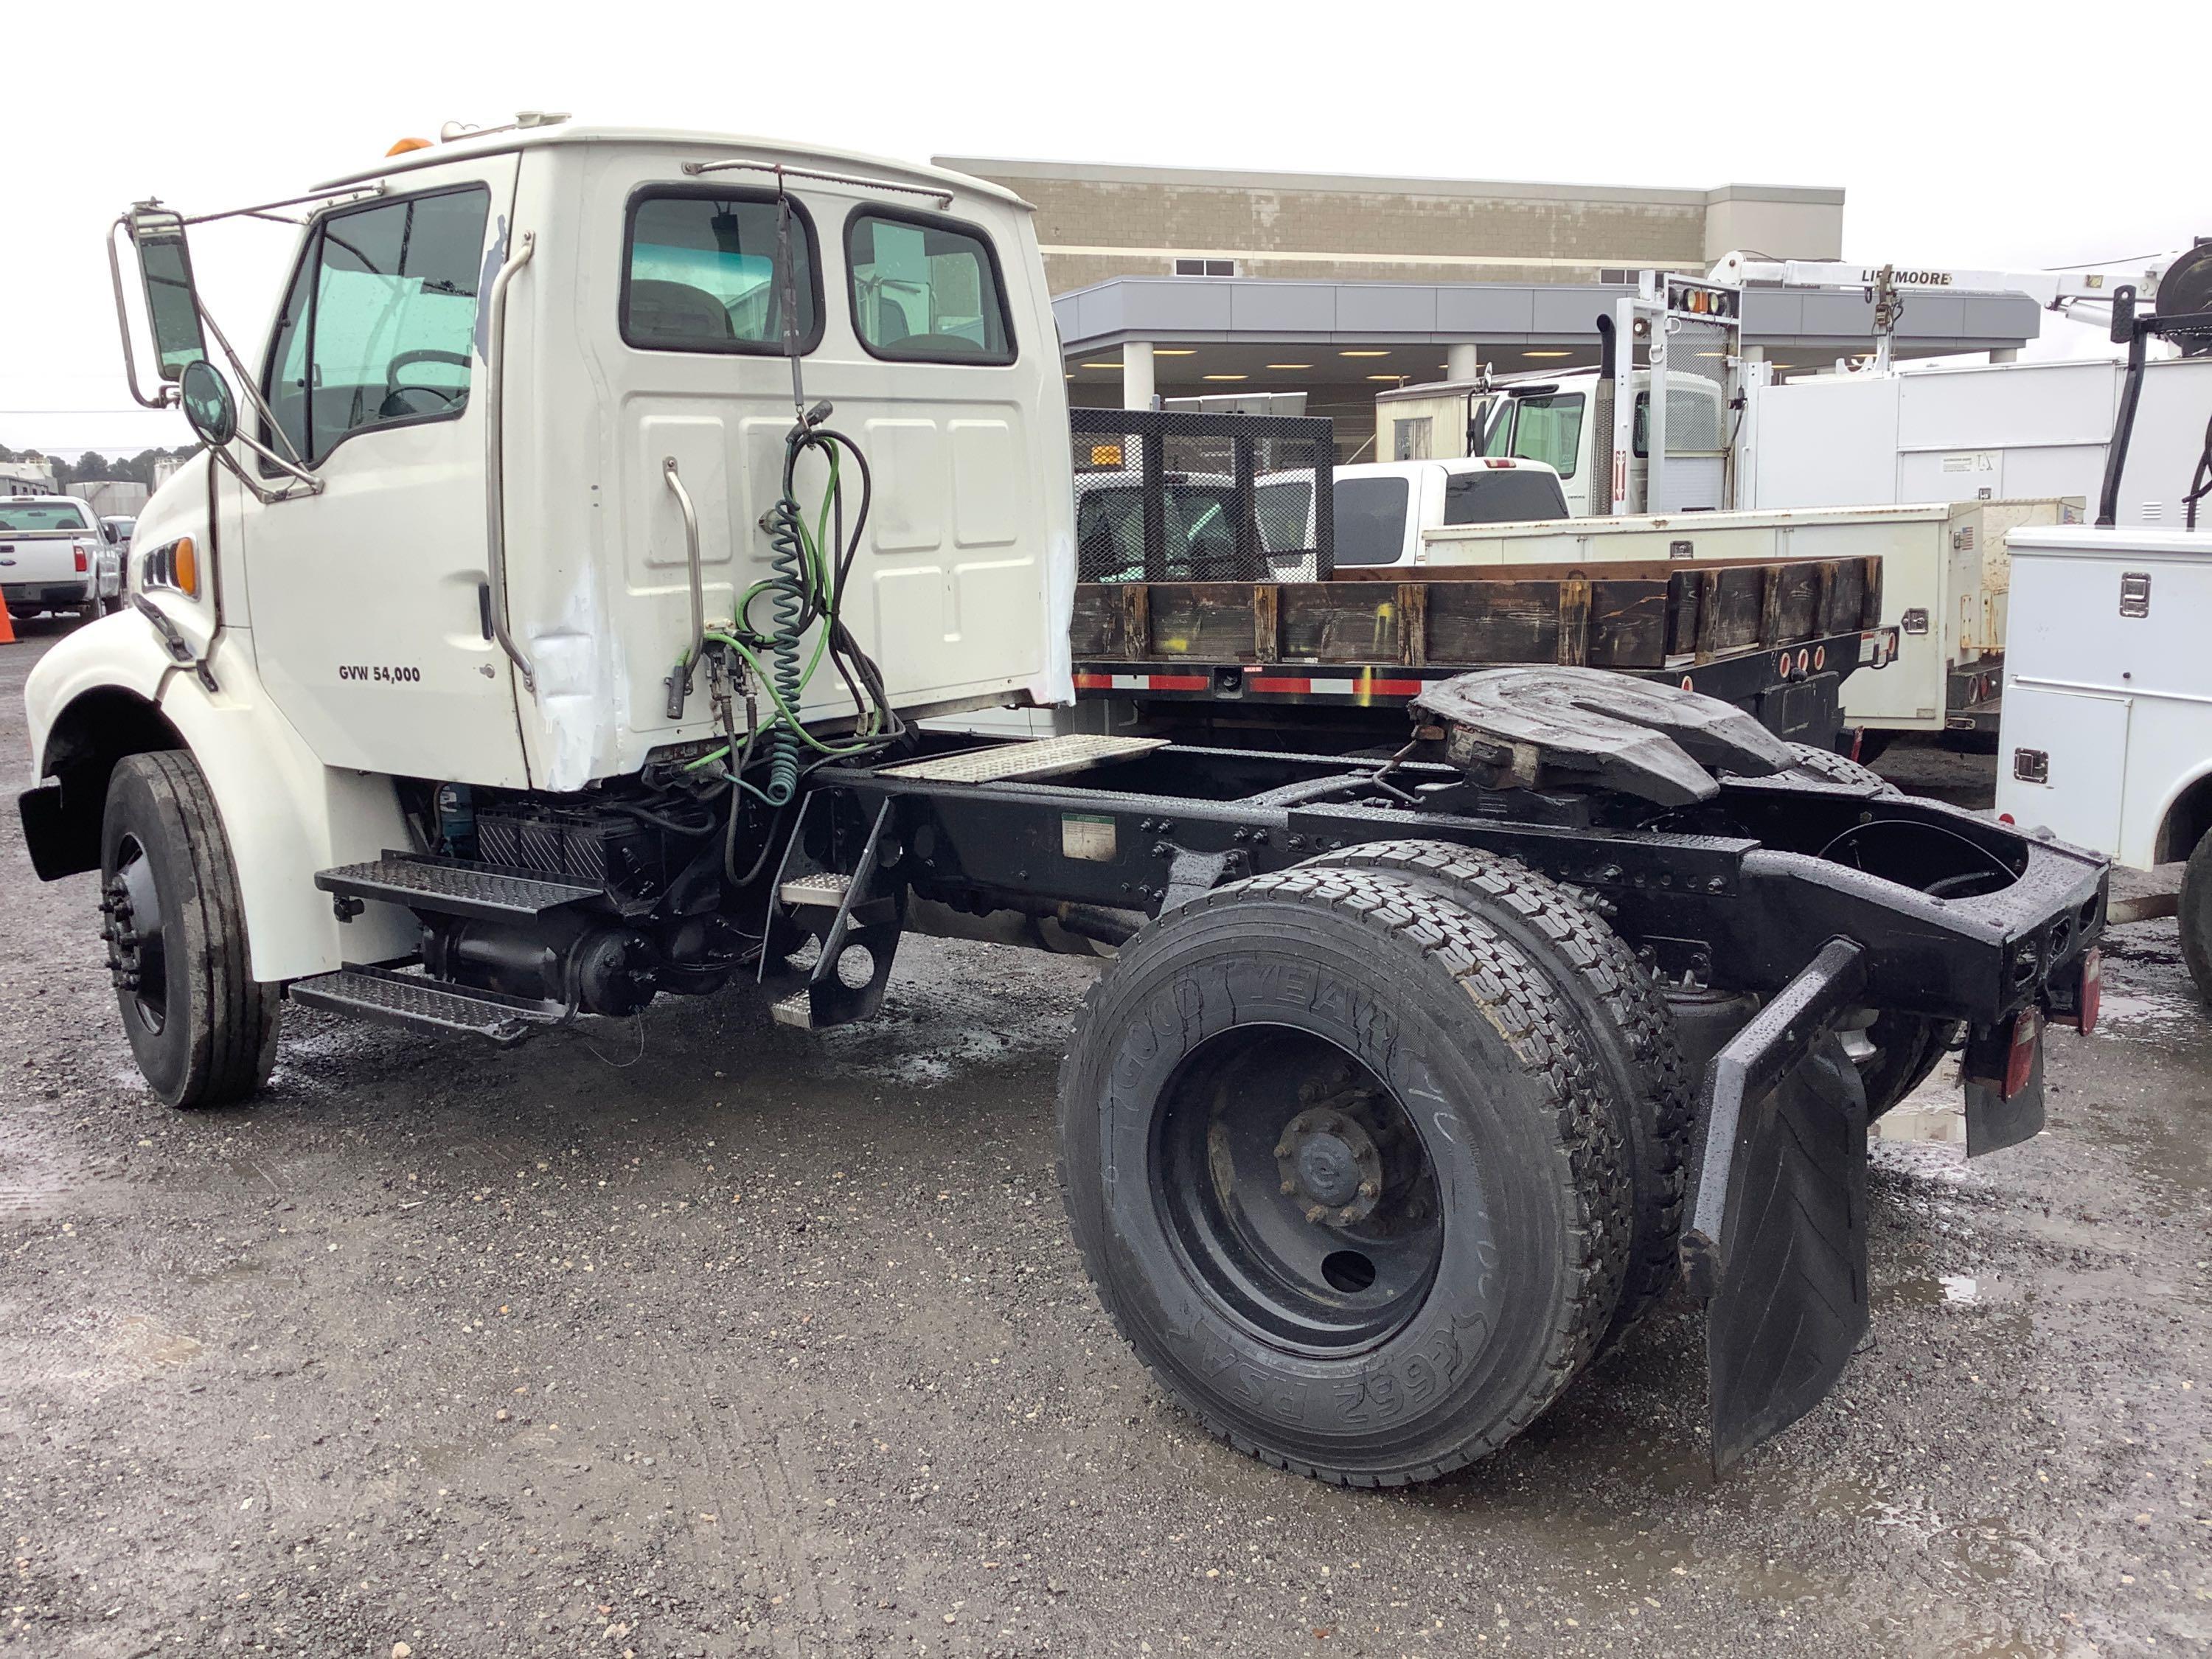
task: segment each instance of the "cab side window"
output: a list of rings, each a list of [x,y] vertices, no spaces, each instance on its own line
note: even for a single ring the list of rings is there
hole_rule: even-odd
[[[490,196],[477,186],[341,211],[321,220],[287,297],[270,351],[267,397],[280,428],[310,465],[322,460],[343,438],[371,428],[457,418],[466,407],[474,364],[477,295],[487,263],[483,240]]]
[[[994,249],[982,231],[956,221],[860,208],[848,220],[846,241],[855,331],[870,355],[889,360],[1002,366],[1015,361],[1015,348]]]

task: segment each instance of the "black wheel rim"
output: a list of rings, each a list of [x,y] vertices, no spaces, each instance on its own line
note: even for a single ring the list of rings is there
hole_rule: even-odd
[[[151,860],[136,836],[125,833],[118,847],[115,870],[105,884],[102,905],[102,932],[108,946],[108,966],[125,1013],[134,1013],[149,1032],[159,1034],[167,1021],[167,1011],[164,918]]]
[[[1273,1345],[1333,1357],[1375,1346],[1404,1327],[1416,1314],[1435,1279],[1444,1243],[1437,1177],[1421,1133],[1401,1102],[1364,1063],[1327,1039],[1288,1026],[1242,1026],[1210,1038],[1185,1059],[1163,1092],[1154,1123],[1154,1189],[1164,1223],[1192,1278],[1229,1316]]]

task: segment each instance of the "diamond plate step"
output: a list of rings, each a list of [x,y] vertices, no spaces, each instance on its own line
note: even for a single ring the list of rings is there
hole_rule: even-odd
[[[770,1017],[775,1023],[803,1030],[811,1030],[813,1025],[811,995],[808,988],[804,987],[770,1005]]]
[[[493,920],[532,920],[565,905],[604,896],[602,889],[556,879],[513,873],[460,860],[387,852],[380,860],[332,868],[317,873],[316,886],[332,894],[403,905],[414,909]]]
[[[1079,771],[1107,761],[1128,758],[1167,745],[1168,738],[1085,734],[1073,734],[1048,738],[1017,742],[879,768],[879,775],[929,781],[978,783],[1036,780]]]
[[[419,975],[349,964],[341,969],[292,982],[286,990],[289,999],[306,1006],[352,1015],[379,1023],[480,1036],[503,1047],[520,1042],[538,1027],[561,1022],[565,1012],[556,1006],[480,989],[441,983]]]
[[[835,872],[818,872],[787,879],[778,887],[781,902],[795,906],[807,906],[835,909],[842,905],[851,884],[849,877]]]

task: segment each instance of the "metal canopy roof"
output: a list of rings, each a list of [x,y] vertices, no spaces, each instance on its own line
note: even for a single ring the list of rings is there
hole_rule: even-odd
[[[1053,303],[1065,351],[1071,357],[1133,342],[1393,346],[1474,341],[1482,345],[1594,349],[1595,318],[1634,289],[1615,284],[1357,283],[1245,278],[1124,276],[1060,295]],[[2019,347],[2039,333],[2040,309],[2024,295],[1914,295],[1905,306],[1895,338],[1899,352],[1914,356]],[[1871,306],[1859,290],[1802,291],[1753,288],[1745,294],[1744,331],[1747,341],[1775,351],[1861,350],[1871,345]]]

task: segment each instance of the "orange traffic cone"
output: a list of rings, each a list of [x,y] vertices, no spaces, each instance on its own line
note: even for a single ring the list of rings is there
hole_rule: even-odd
[[[3,595],[0,595],[0,643],[11,643],[15,641],[16,636],[12,626],[12,621],[7,608]]]

